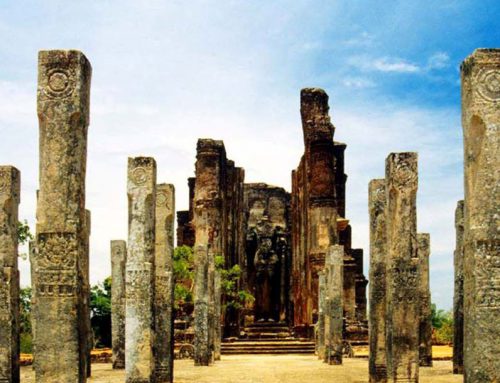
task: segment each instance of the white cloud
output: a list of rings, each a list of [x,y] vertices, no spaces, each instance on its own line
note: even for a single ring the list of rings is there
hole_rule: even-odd
[[[450,66],[450,60],[449,55],[445,52],[437,52],[428,58],[427,67],[428,70],[437,69],[442,69],[446,68]]]
[[[342,80],[343,85],[349,88],[360,89],[372,88],[376,86],[375,82],[369,79],[361,77],[348,77]]]

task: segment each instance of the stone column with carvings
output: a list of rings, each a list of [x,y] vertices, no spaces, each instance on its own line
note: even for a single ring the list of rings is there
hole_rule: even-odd
[[[387,207],[386,214],[387,236],[387,266],[386,270],[387,280],[386,307],[387,311],[386,334],[387,343],[386,348],[388,382],[418,382],[419,352],[419,291],[418,286],[419,270],[419,263],[417,249],[417,240],[416,199],[418,183],[417,153],[391,153],[386,160],[386,185]]]
[[[454,316],[453,353],[453,370],[454,374],[463,374],[463,351],[464,329],[464,312],[463,301],[464,297],[463,284],[463,245],[464,223],[464,201],[462,200],[457,203],[455,214],[456,244],[454,254],[454,301],[453,312]]]
[[[222,235],[223,209],[222,179],[226,158],[225,149],[222,141],[207,139],[200,139],[197,144],[196,178],[193,213],[193,220],[196,232],[195,259],[194,313],[195,319],[194,354],[195,365],[209,365],[214,361],[215,339],[215,323],[221,322],[219,318],[215,318],[215,256],[223,256]]]
[[[126,372],[126,383],[154,383],[154,348],[155,330],[154,312],[155,290],[155,216],[156,194],[156,161],[150,157],[136,157],[128,159],[128,180],[129,224],[128,247],[126,266],[126,317],[125,326],[126,340],[125,344]]]
[[[432,321],[430,284],[429,267],[430,245],[430,235],[427,233],[417,233],[419,265],[419,279],[418,279],[420,295],[420,307],[419,346],[419,354],[420,366],[425,367],[432,367]]]
[[[387,379],[386,350],[386,330],[385,326],[386,316],[386,264],[387,260],[386,235],[386,186],[385,179],[375,179],[369,182],[369,209],[370,231],[370,263],[369,278],[370,282],[369,289],[369,344],[370,348],[369,357],[369,378],[370,383],[385,383]]]
[[[499,230],[500,176],[500,49],[477,49],[461,65],[462,91],[462,120],[464,139],[464,181],[465,185],[464,212],[464,357],[465,381],[468,383],[500,381],[500,323],[500,239]]]
[[[11,383],[20,383],[19,358],[19,333],[20,329],[19,312],[19,291],[18,250],[18,208],[20,201],[20,172],[12,166],[0,166],[0,382]]]
[[[82,327],[84,307],[82,292],[85,276],[85,243],[86,223],[85,200],[85,182],[90,90],[91,66],[85,56],[79,51],[52,50],[39,52],[37,102],[40,131],[40,186],[37,205],[36,250],[31,262],[35,281],[33,315],[36,325],[34,369],[37,383],[52,381],[73,383],[86,381],[87,370],[84,361],[86,335]]]
[[[320,270],[319,275],[319,280],[318,287],[319,285],[318,300],[318,317],[316,325],[316,352],[319,359],[323,360],[325,357],[325,299],[326,289],[325,272]]]
[[[127,252],[126,241],[122,240],[111,240],[111,268],[112,274],[111,309],[112,331],[112,363],[113,369],[125,369],[125,281],[126,259]]]
[[[158,184],[156,192],[156,224],[155,247],[155,336],[155,383],[171,383],[173,380],[173,364],[174,354],[173,321],[174,289],[173,266],[174,238],[175,196],[175,189],[173,184]]]
[[[344,247],[341,245],[334,245],[329,247],[326,259],[325,271],[325,350],[324,361],[331,365],[337,365],[342,364],[343,325],[343,275]]]

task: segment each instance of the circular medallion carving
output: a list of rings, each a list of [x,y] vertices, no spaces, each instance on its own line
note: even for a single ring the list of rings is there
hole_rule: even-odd
[[[132,171],[131,178],[134,184],[138,185],[142,185],[146,183],[148,177],[146,169],[145,169],[141,167],[137,167]]]
[[[157,206],[162,206],[167,205],[167,197],[166,193],[162,192],[158,192],[156,198],[156,202]]]
[[[490,101],[500,101],[500,70],[494,69],[486,69],[479,72],[476,78],[477,86],[477,93],[484,99]]]
[[[394,183],[396,187],[401,188],[412,187],[416,187],[417,179],[417,174],[415,170],[411,168],[410,164],[404,162],[398,164],[397,168],[394,173]]]
[[[47,82],[47,86],[45,90],[47,95],[52,98],[63,98],[69,96],[73,92],[74,88],[74,79],[72,75],[68,71],[61,69],[52,69],[47,74],[48,79]]]

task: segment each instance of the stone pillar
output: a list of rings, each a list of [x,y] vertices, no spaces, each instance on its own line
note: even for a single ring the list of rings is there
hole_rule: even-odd
[[[499,323],[500,313],[500,240],[499,236],[500,166],[500,49],[478,49],[461,65],[462,87],[462,121],[464,137],[464,181],[465,185],[464,224],[464,357],[465,380],[467,383],[500,381],[500,327]]]
[[[156,194],[156,163],[154,159],[149,157],[128,158],[128,184],[129,218],[128,250],[126,264],[126,317],[125,326],[126,340],[125,344],[126,372],[126,383],[154,383],[154,355],[153,350],[155,336],[154,332],[155,268],[154,260],[155,256],[155,216]]]
[[[386,344],[386,264],[387,260],[386,235],[386,184],[384,179],[375,179],[369,182],[369,209],[370,231],[370,263],[369,278],[370,282],[369,289],[369,344],[370,348],[369,355],[369,373],[370,383],[387,383]]]
[[[418,264],[416,222],[416,199],[418,183],[417,153],[391,153],[386,160],[386,185],[387,207],[386,217],[387,233],[387,266],[386,270],[387,282],[386,302],[387,306],[386,339],[387,364],[388,382],[418,382],[419,350],[419,315]]]
[[[215,337],[215,255],[224,256],[223,251],[222,225],[223,221],[223,197],[222,182],[226,160],[225,148],[222,141],[207,139],[200,139],[197,144],[196,176],[193,215],[193,220],[196,232],[195,259],[195,286],[194,290],[195,300],[195,334],[194,339],[195,365],[208,365],[214,361]]]
[[[19,312],[19,299],[20,289],[19,285],[18,256],[18,208],[20,201],[20,172],[12,166],[0,166],[0,383],[20,383],[19,358],[19,333],[20,329]]]
[[[209,265],[207,245],[195,245],[194,253],[195,263],[194,298],[195,296],[194,307],[194,327],[195,331],[194,342],[194,361],[196,366],[208,366],[211,361],[211,354],[209,346],[209,319],[208,306],[209,302],[208,269]]]
[[[464,325],[464,312],[463,301],[464,297],[463,284],[463,245],[464,223],[464,201],[462,200],[457,203],[455,214],[456,244],[454,254],[454,271],[455,275],[454,280],[454,304],[453,308],[454,318],[453,351],[453,374],[463,374],[463,355]]]
[[[173,352],[174,348],[173,327],[174,282],[173,273],[174,231],[175,203],[175,189],[173,184],[158,184],[156,194],[156,219],[155,252],[155,320],[156,324],[155,331],[155,383],[171,383],[173,380]]]
[[[344,297],[343,299],[344,311],[347,322],[356,322],[356,265],[355,260],[352,256],[350,251],[345,254],[344,261],[344,268],[343,272],[344,280]]]
[[[93,338],[90,314],[90,272],[89,268],[91,223],[91,211],[86,210],[85,226],[82,240],[84,245],[84,251],[81,258],[82,280],[82,319],[81,347],[83,363],[85,365],[87,377],[91,377],[91,353],[93,346]]]
[[[316,352],[319,359],[323,360],[325,357],[325,315],[326,289],[325,272],[321,271],[319,274],[319,287],[318,300],[319,298],[318,307],[318,317],[316,327],[317,336],[316,337]]]
[[[113,240],[111,243],[111,259],[112,281],[111,301],[112,337],[112,361],[113,369],[125,369],[125,281],[126,259],[127,250],[126,247],[126,241],[120,240]]]
[[[222,307],[221,274],[219,270],[215,271],[214,283],[215,301],[214,307],[215,315],[214,331],[215,336],[214,343],[214,358],[216,361],[221,359],[221,346],[222,334],[221,329]]]
[[[35,352],[34,366],[37,383],[52,382],[85,382],[87,373],[82,355],[86,352],[84,341],[83,322],[84,303],[82,297],[84,286],[86,243],[85,182],[91,70],[90,64],[82,52],[57,50],[39,52],[37,105],[40,130],[40,187],[37,204],[36,253],[31,259],[35,283],[33,315],[36,323]]]
[[[419,266],[419,277],[418,281],[420,294],[420,314],[419,337],[419,365],[425,367],[432,367],[432,321],[430,284],[429,267],[430,245],[430,235],[427,233],[417,233]]]
[[[326,260],[325,269],[326,274],[325,305],[325,350],[324,361],[331,365],[337,365],[342,364],[343,325],[343,268],[344,248],[340,245],[334,245],[329,247]]]

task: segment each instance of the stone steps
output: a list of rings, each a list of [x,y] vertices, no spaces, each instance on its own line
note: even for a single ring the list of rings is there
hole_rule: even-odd
[[[314,342],[290,339],[288,340],[260,340],[256,341],[244,340],[239,340],[232,342],[223,342],[221,348],[221,353],[226,355],[237,354],[314,354],[315,348]]]

